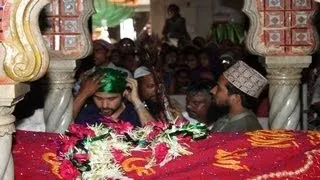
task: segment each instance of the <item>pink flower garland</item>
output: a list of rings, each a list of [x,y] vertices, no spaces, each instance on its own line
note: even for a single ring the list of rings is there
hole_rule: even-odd
[[[156,163],[160,163],[164,160],[168,153],[169,148],[168,147],[166,143],[159,143],[161,144],[157,144],[155,147],[155,153]]]

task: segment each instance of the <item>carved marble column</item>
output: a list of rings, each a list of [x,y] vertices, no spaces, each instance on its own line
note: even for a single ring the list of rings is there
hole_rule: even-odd
[[[75,68],[76,60],[83,58],[90,54],[92,50],[91,41],[91,37],[88,30],[88,19],[94,12],[92,0],[70,0],[66,1],[56,0],[52,0],[52,3],[46,8],[47,12],[47,18],[51,26],[44,34],[43,36],[47,43],[46,44],[50,54],[50,63],[49,70],[47,75],[49,91],[45,101],[44,111],[44,115],[46,126],[46,132],[53,132],[62,133],[66,130],[72,119],[72,107],[73,101],[72,92],[72,88],[74,81],[73,77]]]
[[[268,74],[267,77],[269,81],[269,99],[271,106],[269,113],[269,124],[271,129],[282,129],[282,128],[295,130],[297,129],[301,129],[301,122],[299,121],[301,116],[300,112],[301,108],[300,95],[300,85],[301,73],[303,69],[308,67],[311,62],[311,56],[267,56],[266,59],[266,66]]]
[[[73,100],[72,89],[74,82],[74,77],[75,61],[65,60],[67,61],[60,60],[58,61],[52,61],[49,67],[49,71],[47,75],[47,80],[49,91],[45,101],[44,118],[45,116],[46,131],[51,132],[64,133],[68,126],[72,120],[72,110]]]
[[[0,3],[0,146],[0,179],[10,180],[14,180],[14,174],[13,161],[11,152],[12,142],[12,135],[15,131],[14,123],[15,118],[12,114],[16,103],[20,101],[29,90],[29,86],[21,82],[37,80],[45,74],[49,64],[49,56],[40,31],[38,21],[40,11],[45,5],[49,3],[49,0],[2,0]]]
[[[251,53],[265,57],[265,64],[268,73],[267,77],[269,81],[269,99],[270,103],[269,122],[270,129],[291,129],[295,130],[301,128],[300,115],[301,117],[300,84],[301,72],[303,68],[307,68],[311,62],[310,56],[317,47],[317,40],[318,36],[312,24],[312,20],[316,10],[316,5],[313,0],[245,0],[243,11],[250,17],[250,26],[246,41],[246,45]]]

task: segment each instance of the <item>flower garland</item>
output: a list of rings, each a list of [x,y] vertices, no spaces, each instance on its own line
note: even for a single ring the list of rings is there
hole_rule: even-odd
[[[130,156],[132,151],[153,151],[146,168],[150,168],[157,165],[162,166],[168,162],[182,155],[190,155],[193,153],[189,151],[186,143],[193,139],[198,139],[205,138],[207,134],[207,130],[204,124],[190,124],[185,121],[178,121],[173,124],[162,122],[151,123],[143,127],[138,127],[134,129],[132,125],[128,122],[121,121],[115,122],[105,117],[100,125],[86,126],[75,124],[70,125],[65,135],[61,135],[61,146],[58,155],[62,163],[59,169],[60,175],[65,179],[104,179],[108,178],[115,179],[126,179],[120,164],[126,157]]]

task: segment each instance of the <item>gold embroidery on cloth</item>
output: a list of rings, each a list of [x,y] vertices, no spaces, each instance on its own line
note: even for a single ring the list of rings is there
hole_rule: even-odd
[[[309,142],[313,145],[319,145],[320,143],[320,133],[316,131],[308,131],[308,133],[307,137],[309,138]]]
[[[230,152],[225,151],[221,149],[218,149],[217,152],[216,156],[215,154],[216,162],[212,164],[215,166],[216,166],[229,169],[238,170],[245,170],[249,171],[249,168],[245,165],[241,165],[241,163],[240,161],[242,157],[247,157],[247,153],[243,151],[246,151],[246,149],[238,149],[234,151]]]
[[[286,148],[294,146],[299,147],[299,146],[294,140],[293,134],[294,133],[283,130],[273,131],[260,130],[262,131],[248,132],[247,131],[246,135],[249,135],[248,141],[250,142],[252,146],[257,147],[265,147],[282,148]]]
[[[60,163],[57,158],[57,155],[55,153],[49,152],[48,153],[44,153],[42,156],[42,159],[48,163],[52,166],[51,170],[53,174],[55,174],[59,179],[63,179],[62,178],[59,173],[59,169]]]
[[[134,171],[136,172],[138,176],[142,176],[144,175],[149,176],[156,173],[155,172],[152,168],[147,169],[143,166],[139,166],[134,163],[141,162],[147,162],[143,164],[146,164],[149,161],[143,158],[136,158],[132,157],[134,158],[129,158],[125,160],[122,162],[122,166],[125,172],[129,172]]]

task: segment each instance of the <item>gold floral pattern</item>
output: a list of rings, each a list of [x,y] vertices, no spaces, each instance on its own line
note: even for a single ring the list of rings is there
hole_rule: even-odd
[[[48,163],[52,166],[51,169],[52,173],[56,175],[59,179],[63,179],[62,178],[59,173],[59,167],[61,163],[58,161],[56,153],[50,152],[46,153],[45,152],[42,156],[43,160]]]
[[[221,149],[219,149],[218,148],[217,153],[215,156],[216,162],[212,164],[215,166],[216,166],[229,169],[238,170],[245,170],[249,171],[249,168],[245,165],[241,165],[241,161],[240,161],[243,157],[247,157],[248,156],[246,152],[244,152],[248,149],[238,149],[234,151],[230,152],[225,151]]]
[[[292,132],[282,130],[274,131],[269,131],[263,130],[261,131],[249,132],[245,134],[248,135],[249,135],[248,141],[250,142],[252,146],[257,147],[263,147],[282,148],[288,148],[294,146],[299,147],[299,145],[294,141],[294,137]]]
[[[147,169],[144,167],[145,165],[148,161],[147,159],[141,158],[132,157],[127,159],[122,162],[122,166],[125,172],[130,172],[134,171],[136,172],[138,176],[148,176],[156,173],[155,172],[152,168]],[[139,165],[137,164],[141,164],[141,162],[146,162],[142,164],[144,165]]]

